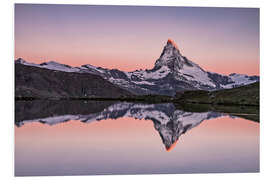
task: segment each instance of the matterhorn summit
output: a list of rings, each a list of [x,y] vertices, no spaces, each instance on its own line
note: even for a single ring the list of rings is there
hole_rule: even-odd
[[[182,68],[183,67],[184,59],[180,53],[180,52],[176,44],[173,40],[169,39],[168,39],[167,43],[162,52],[162,53],[157,61],[156,60],[155,67],[157,68],[162,66],[166,66],[170,68],[172,70],[178,70]]]

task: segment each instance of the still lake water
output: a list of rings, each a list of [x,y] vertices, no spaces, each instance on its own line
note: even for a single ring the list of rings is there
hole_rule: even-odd
[[[246,119],[224,113],[208,111],[200,112],[189,112],[176,108],[172,103],[154,104],[143,104],[122,102],[74,101],[16,101],[15,114],[15,176],[83,175],[112,174],[192,173],[259,172],[259,123]]]

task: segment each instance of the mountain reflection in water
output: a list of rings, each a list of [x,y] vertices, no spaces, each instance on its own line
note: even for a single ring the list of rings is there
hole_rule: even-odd
[[[211,111],[202,111],[196,112],[197,106],[196,108],[188,107],[194,111],[189,113],[185,108],[181,108],[180,105],[177,109],[173,103],[152,104],[138,103],[105,101],[16,101],[15,114],[15,123],[17,127],[20,127],[27,123],[38,122],[50,125],[67,122],[71,120],[75,120],[87,123],[109,119],[116,119],[124,117],[129,117],[141,120],[150,120],[153,122],[155,130],[157,130],[167,151],[170,151],[176,144],[180,136],[195,127],[201,124],[203,121],[223,116],[229,115],[233,117],[230,113],[225,113],[221,111],[217,112]],[[246,115],[246,113],[238,113],[234,113],[235,114]]]

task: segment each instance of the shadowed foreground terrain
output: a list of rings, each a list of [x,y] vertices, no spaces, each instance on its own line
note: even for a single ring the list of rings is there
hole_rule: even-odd
[[[180,92],[176,94],[175,99],[176,102],[193,103],[201,103],[212,104],[233,105],[248,105],[259,106],[259,82],[257,82],[252,84],[244,86],[231,89],[228,89],[216,91],[190,91]]]
[[[96,75],[90,74],[80,73],[66,72],[54,71],[46,69],[35,67],[27,66],[19,64],[15,64],[15,97],[18,99],[45,99],[52,98],[56,99],[65,98],[95,98],[99,97],[106,98],[119,98],[123,96],[131,95],[131,93],[105,80],[101,77]]]

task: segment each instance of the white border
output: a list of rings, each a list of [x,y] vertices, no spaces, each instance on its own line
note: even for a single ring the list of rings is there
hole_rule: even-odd
[[[217,179],[238,179],[245,178],[245,180],[254,179],[270,179],[269,173],[270,171],[268,162],[270,150],[269,145],[270,119],[266,109],[268,109],[267,100],[270,100],[269,96],[270,92],[268,80],[270,71],[270,59],[269,54],[270,48],[269,43],[270,25],[269,27],[270,8],[268,0],[192,0],[169,0],[165,1],[159,0],[130,0],[126,1],[122,0],[64,0],[60,1],[50,0],[8,0],[0,5],[1,19],[1,36],[0,40],[1,44],[1,57],[0,70],[1,74],[0,78],[1,86],[1,124],[0,136],[1,140],[0,174],[1,178],[6,180],[11,179],[17,179],[13,176],[14,172],[13,166],[14,140],[14,131],[13,127],[14,111],[14,75],[13,61],[14,57],[13,26],[13,11],[14,3],[40,3],[53,4],[57,3],[62,4],[88,4],[111,5],[143,5],[166,6],[179,6],[222,7],[259,7],[261,19],[260,24],[260,48],[261,56],[260,60],[261,92],[261,173],[247,174],[191,174],[169,175],[154,175],[102,176],[81,176],[37,177],[18,177],[18,179],[46,179],[52,180],[59,179],[106,179],[135,179],[140,178],[145,179],[149,178],[162,179],[172,178],[173,179],[208,179],[206,180]]]
[[[259,7],[262,3],[262,1],[258,0],[259,1],[249,0],[205,0],[201,1],[195,0],[180,0],[182,1],[176,0],[163,1],[161,0],[66,0],[62,1],[48,0],[13,0],[13,2],[20,3],[33,3],[60,4],[86,4],[91,5],[89,4],[104,5],[137,5],[168,6],[199,6],[204,7],[202,6],[213,7]]]

